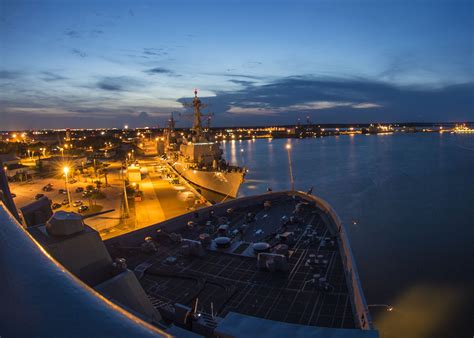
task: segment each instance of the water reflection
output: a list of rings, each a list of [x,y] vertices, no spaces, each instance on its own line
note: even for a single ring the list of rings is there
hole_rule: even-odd
[[[469,304],[467,299],[463,297],[465,290],[451,286],[423,285],[417,285],[404,290],[394,302],[392,312],[385,309],[370,310],[374,318],[374,323],[383,338],[396,338],[400,337],[411,338],[452,337],[457,337],[462,335],[462,328],[447,329],[447,324],[453,321],[456,317],[460,316]]]

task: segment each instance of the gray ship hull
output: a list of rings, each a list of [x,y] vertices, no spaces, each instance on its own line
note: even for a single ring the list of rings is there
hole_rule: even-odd
[[[190,182],[198,186],[217,193],[227,197],[236,198],[241,184],[243,183],[245,174],[243,171],[239,172],[235,171],[230,172],[222,171],[205,171],[196,169],[186,168],[183,164],[176,162],[173,166],[180,175]]]

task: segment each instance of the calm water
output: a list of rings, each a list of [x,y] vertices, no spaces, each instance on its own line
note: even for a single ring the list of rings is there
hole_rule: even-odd
[[[428,133],[409,134],[341,136],[316,139],[285,139],[228,142],[224,144],[225,157],[231,162],[246,166],[250,170],[246,182],[241,189],[241,195],[264,193],[269,186],[276,190],[290,189],[288,159],[285,144],[290,141],[296,189],[305,191],[314,186],[314,193],[326,199],[334,208],[348,228],[362,283],[368,304],[388,304],[394,306],[394,311],[388,312],[382,307],[370,307],[375,324],[384,337],[471,337],[474,333],[472,323],[474,316],[473,296],[474,268],[474,135],[463,135]]]

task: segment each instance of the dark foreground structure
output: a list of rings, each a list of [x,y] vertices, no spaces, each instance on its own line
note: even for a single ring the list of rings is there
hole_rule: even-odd
[[[17,225],[9,225],[28,245],[32,251],[21,254],[34,256],[28,264],[37,264],[33,261],[41,258],[42,264],[51,265],[52,272],[44,271],[42,276],[52,284],[61,283],[70,285],[63,290],[50,290],[55,296],[41,292],[42,283],[27,285],[38,294],[34,301],[34,306],[26,309],[20,303],[11,305],[7,318],[17,313],[34,317],[47,308],[49,317],[45,322],[35,321],[33,325],[40,332],[55,331],[62,327],[61,334],[89,333],[96,327],[99,336],[110,322],[111,331],[115,323],[124,330],[114,336],[168,335],[187,337],[379,337],[372,325],[345,230],[334,211],[320,198],[297,192],[282,192],[242,198],[209,207],[127,234],[102,242],[97,233],[73,214],[55,214],[46,224],[28,228],[29,232],[54,258],[40,251],[34,240]],[[89,320],[90,315],[78,309],[79,305],[100,310],[84,331],[73,324],[80,320]],[[18,320],[5,322],[8,331],[19,335],[36,332],[22,326]],[[3,211],[2,222],[14,223],[13,218]],[[74,304],[74,295],[63,295],[73,288],[80,298]],[[0,244],[4,245],[8,234],[0,231]],[[61,275],[54,271],[60,267],[60,263],[68,269]],[[68,318],[69,305],[76,308],[75,314]],[[23,271],[16,270],[12,278],[21,278]],[[22,293],[11,284],[10,292]],[[33,268],[29,276],[34,280],[36,272]],[[104,319],[102,327],[96,322]],[[53,321],[58,311],[58,322]],[[112,306],[110,301],[120,306]]]

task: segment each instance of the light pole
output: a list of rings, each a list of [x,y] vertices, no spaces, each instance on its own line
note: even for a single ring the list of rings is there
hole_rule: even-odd
[[[63,169],[63,171],[65,175],[65,183],[67,194],[68,202],[69,207],[71,203],[71,201],[70,194],[68,184],[68,177],[69,167],[67,166],[66,165]]]
[[[128,218],[129,216],[129,209],[128,198],[126,188],[126,183],[124,178],[124,185],[123,183],[124,191],[124,200],[126,211],[125,218]]]
[[[289,167],[290,177],[291,187],[291,191],[294,191],[294,181],[292,168],[291,153],[291,144],[287,143],[289,144],[286,144],[286,148],[288,153],[288,159]]]

